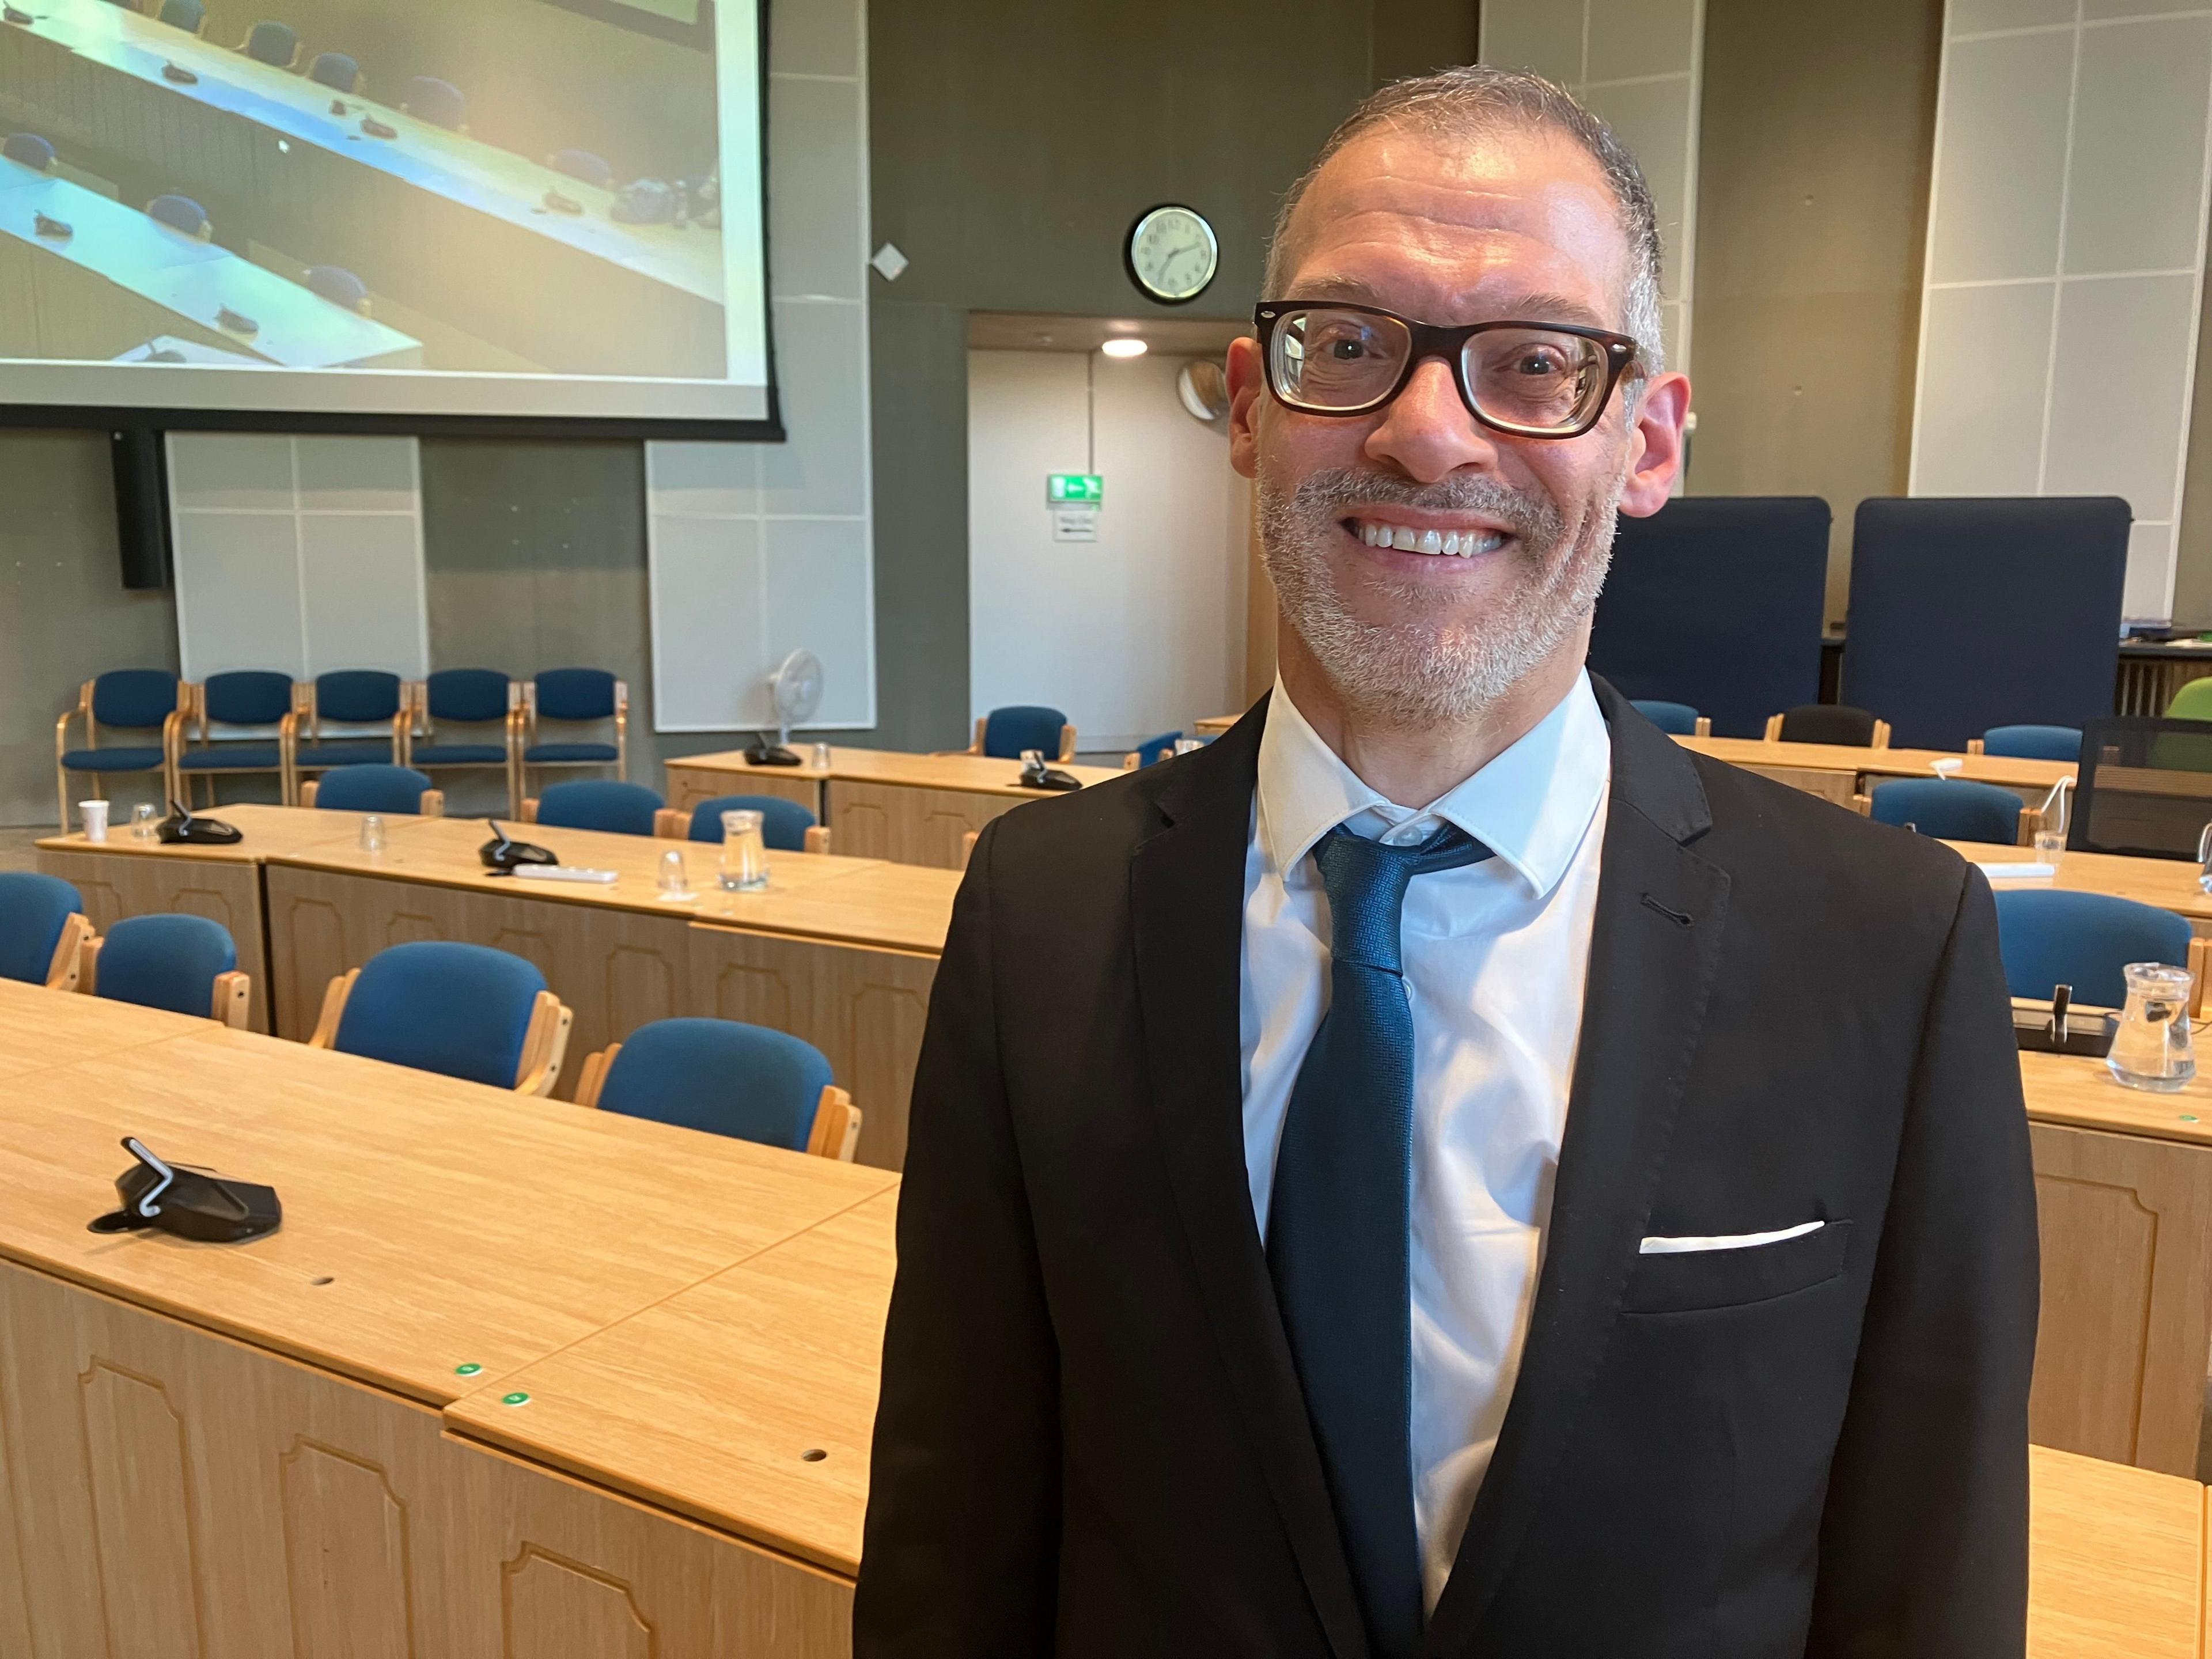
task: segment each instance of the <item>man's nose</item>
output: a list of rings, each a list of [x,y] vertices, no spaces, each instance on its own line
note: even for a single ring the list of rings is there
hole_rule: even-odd
[[[1432,356],[1417,364],[1405,387],[1385,411],[1382,421],[1370,434],[1364,447],[1370,457],[1391,463],[1407,476],[1421,483],[1434,483],[1470,465],[1494,470],[1498,455],[1492,434],[1475,422],[1461,397],[1449,364]]]

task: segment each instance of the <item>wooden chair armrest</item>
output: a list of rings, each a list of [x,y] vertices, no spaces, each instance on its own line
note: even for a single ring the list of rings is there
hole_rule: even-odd
[[[1125,772],[1133,771],[1139,769],[1141,763],[1140,754],[1137,751],[1127,751],[1123,755],[1121,763],[1121,769]]]
[[[1769,716],[1764,730],[1765,741],[1776,742],[1781,740],[1783,716],[1778,714]]]
[[[2206,997],[2208,969],[2212,969],[2212,937],[2192,936],[2190,945],[2188,967],[2193,977],[2190,994],[2190,1015],[2192,1020],[2201,1018]]]
[[[1708,738],[1711,736],[1711,718],[1701,715],[1696,718],[1694,728],[1694,735],[1700,738]]]
[[[1877,720],[1875,724],[1871,747],[1879,750],[1886,750],[1891,746],[1891,726],[1886,720]]]
[[[2044,817],[2041,808],[2023,805],[2020,817],[2015,844],[2025,847],[2032,847],[2036,836],[2042,830]]]
[[[963,834],[961,845],[961,861],[960,867],[963,871],[967,868],[979,837],[980,831],[969,830]]]
[[[80,943],[76,972],[74,981],[74,988],[81,994],[96,995],[97,961],[104,942],[104,938],[93,934],[83,938]]]
[[[357,967],[333,978],[328,986],[317,1024],[307,1043],[310,1048],[327,1049],[333,1048],[346,1003],[360,970]]]
[[[1073,724],[1064,724],[1060,732],[1060,749],[1056,760],[1060,763],[1071,762],[1074,759],[1077,750],[1077,729]]]
[[[411,741],[409,730],[413,714],[412,705],[403,686],[400,708],[391,722],[393,764],[404,764],[404,756],[411,750]]]
[[[78,705],[64,712],[57,720],[55,731],[55,755],[58,764],[69,749],[68,731],[70,722],[84,713],[84,702],[81,700]]]
[[[615,1042],[607,1048],[587,1055],[582,1062],[575,1097],[575,1104],[588,1109],[597,1109],[607,1073],[622,1045]]]
[[[81,914],[72,914],[65,921],[51,960],[46,981],[46,988],[70,991],[77,988],[81,974],[84,944],[93,937],[92,924]]]
[[[299,785],[299,802],[302,808],[312,809],[315,808],[319,786],[319,779],[307,779]]]
[[[807,854],[827,854],[831,851],[831,829],[825,825],[816,825],[808,827],[804,833],[804,849]]]
[[[1986,751],[1985,739],[1978,738],[1968,738],[1966,747],[1966,753],[1971,757],[1980,757],[1984,755]]]
[[[629,716],[629,698],[626,683],[617,679],[615,687],[615,723],[617,753],[617,779],[627,781],[627,730]]]
[[[850,1163],[857,1148],[861,1115],[847,1092],[834,1085],[825,1086],[820,1097],[806,1149],[809,1154]]]
[[[662,807],[654,813],[653,834],[656,838],[687,840],[690,814],[678,807]]]
[[[560,1075],[574,1014],[551,991],[538,992],[524,1042],[515,1089],[518,1093],[541,1097],[549,1097]]]
[[[251,988],[251,975],[242,970],[233,970],[217,975],[213,982],[211,1018],[234,1029],[243,1030],[247,1028]]]
[[[537,798],[525,796],[520,804],[520,821],[533,823],[537,822],[538,805]]]
[[[1868,793],[1855,793],[1851,799],[1851,810],[1863,817],[1871,817],[1871,795]]]
[[[281,717],[278,731],[280,757],[280,797],[286,805],[297,804],[299,798],[299,782],[297,772],[297,738],[300,713],[296,707]]]
[[[418,811],[421,816],[434,818],[445,817],[445,793],[441,788],[433,788],[422,792],[418,802]]]

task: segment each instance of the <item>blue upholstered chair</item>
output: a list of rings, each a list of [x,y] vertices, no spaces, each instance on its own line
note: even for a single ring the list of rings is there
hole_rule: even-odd
[[[578,1104],[794,1151],[850,1161],[857,1144],[861,1114],[831,1079],[831,1066],[820,1051],[794,1036],[719,1018],[669,1018],[640,1026],[623,1042],[586,1058],[576,1093]]]
[[[1804,704],[1769,718],[1765,732],[1765,740],[1887,749],[1890,744],[1890,726],[1866,710],[1846,705]]]
[[[830,850],[829,829],[819,825],[813,812],[799,802],[776,796],[736,794],[697,802],[688,812],[679,808],[665,808],[656,816],[655,833],[664,837],[718,844],[723,838],[720,815],[726,811],[751,810],[762,813],[763,844],[772,850],[825,854]]]
[[[1074,758],[1077,732],[1061,711],[1044,706],[1006,706],[977,719],[969,748],[964,752],[997,758],[1018,759],[1024,751],[1034,749],[1042,752],[1048,762],[1065,762]]]
[[[62,989],[73,989],[79,980],[82,945],[92,933],[76,888],[58,877],[28,872],[0,872],[0,978]]]
[[[627,686],[611,673],[592,668],[563,668],[542,672],[523,688],[523,734],[519,787],[526,797],[531,793],[531,769],[615,767],[617,777],[626,777]],[[564,738],[548,740],[540,730],[543,724],[575,726],[611,723],[613,742]]]
[[[195,35],[204,34],[207,19],[204,0],[162,0],[156,16],[158,21]]]
[[[1173,758],[1175,745],[1184,735],[1179,731],[1164,733],[1140,743],[1123,756],[1122,765],[1124,770],[1132,770]]]
[[[436,671],[414,690],[415,718],[410,722],[403,755],[404,763],[423,770],[500,768],[506,781],[508,817],[520,813],[518,769],[520,689],[506,674],[489,669],[460,668]],[[441,727],[474,728],[456,737]]]
[[[1705,736],[1711,733],[1711,720],[1688,704],[1661,700],[1631,700],[1631,706],[1662,731],[1674,736]]]
[[[325,672],[296,691],[295,710],[286,716],[283,730],[286,801],[300,800],[301,775],[356,764],[399,763],[411,709],[398,675],[378,670],[342,670]],[[386,726],[388,736],[325,738],[321,733],[322,722]]]
[[[1966,781],[1924,778],[1896,780],[1875,784],[1869,799],[1869,815],[1877,823],[1915,829],[1919,834],[1940,839],[2009,845],[2018,844],[2023,799],[2010,789]]]
[[[467,133],[465,95],[453,84],[433,76],[417,76],[408,82],[400,108],[420,119],[445,129]]]
[[[574,148],[561,150],[550,157],[548,164],[556,171],[602,189],[612,189],[615,180],[612,167],[605,160],[592,152]]]
[[[357,61],[347,54],[333,51],[327,51],[319,54],[312,62],[307,71],[308,79],[344,95],[355,95],[362,90],[362,76]]]
[[[2072,763],[2080,758],[2082,733],[2078,727],[2043,725],[2012,725],[1990,728],[1980,739],[1972,740],[1968,745],[1969,752],[1996,757],[2038,759]]]
[[[370,293],[364,281],[343,267],[327,264],[312,266],[306,273],[305,286],[319,297],[362,316],[370,314]]]
[[[155,221],[180,234],[201,241],[210,240],[212,234],[211,222],[204,209],[194,199],[179,193],[170,192],[158,196],[149,202],[145,210]]]
[[[431,777],[414,768],[369,763],[335,769],[301,785],[301,806],[323,810],[439,817],[443,815],[443,793],[434,786]]]
[[[238,970],[234,941],[226,927],[207,917],[180,913],[142,915],[116,922],[106,935],[86,941],[81,989],[103,998],[216,1019],[240,1030],[246,1025],[251,991],[250,976]]]
[[[18,132],[9,135],[0,144],[0,152],[9,160],[42,173],[51,171],[57,159],[53,144],[40,135],[27,132]]]
[[[301,49],[299,36],[291,27],[280,21],[264,21],[256,23],[239,49],[249,58],[274,67],[289,70],[295,67]]]
[[[60,717],[56,726],[57,785],[61,827],[66,831],[71,823],[70,775],[74,773],[93,775],[94,799],[105,799],[104,780],[108,775],[160,773],[167,793],[168,754],[184,718],[179,677],[163,669],[123,669],[106,672],[82,685],[76,706]],[[101,729],[140,737],[137,743],[103,745],[100,740]],[[70,726],[75,720],[83,721],[83,744],[70,746]]]
[[[185,720],[177,726],[171,753],[172,794],[188,806],[192,804],[193,779],[209,777],[210,805],[214,800],[214,778],[220,775],[264,773],[283,776],[283,747],[279,738],[216,738],[214,727],[280,729],[294,704],[294,682],[289,675],[270,671],[245,670],[211,674],[204,682],[184,687]]]
[[[471,944],[419,940],[391,947],[331,981],[310,1044],[532,1095],[548,1095],[558,1077],[573,1018],[532,963],[511,953]]]
[[[657,817],[665,806],[662,796],[645,786],[611,780],[583,780],[554,785],[538,799],[525,798],[520,816],[524,822],[557,827],[643,836],[655,835]]]
[[[2023,998],[2049,998],[2056,984],[2069,984],[2077,1003],[2118,1008],[2126,1000],[2123,967],[2131,963],[2156,962],[2197,969],[2200,980],[2192,995],[2192,1013],[2203,992],[2200,951],[2192,953],[2191,929],[2186,919],[2166,909],[2104,894],[2045,888],[2001,889],[1995,893],[2002,957],[2010,994]]]

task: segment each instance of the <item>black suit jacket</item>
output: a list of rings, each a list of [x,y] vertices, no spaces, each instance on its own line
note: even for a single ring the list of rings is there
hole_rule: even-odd
[[[1528,1340],[1497,1450],[1426,1638],[1429,1655],[1658,1659],[1993,1659],[2023,1652],[2027,1573],[2027,1407],[2038,1298],[2035,1218],[2027,1124],[1987,884],[1947,848],[1678,748],[1601,684],[1613,764],[1582,1034]],[[915,1095],[855,1624],[858,1658],[1359,1659],[1369,1650],[1249,1203],[1241,1123],[1240,911],[1263,703],[1209,749],[997,819],[977,842],[937,979]],[[1772,1231],[1819,1218],[1818,1233],[1741,1252],[1643,1256],[1643,1237]]]

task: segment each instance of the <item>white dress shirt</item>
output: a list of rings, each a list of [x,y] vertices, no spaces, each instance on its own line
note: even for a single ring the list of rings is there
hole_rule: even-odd
[[[1417,811],[1385,801],[1322,741],[1277,681],[1259,752],[1254,823],[1246,865],[1241,1014],[1245,1152],[1255,1212],[1265,1237],[1279,1139],[1297,1071],[1326,1009],[1330,959],[1328,904],[1310,851],[1337,824],[1392,845],[1420,842],[1449,820],[1492,849],[1494,858],[1414,879],[1403,908],[1401,948],[1415,1041],[1411,1209],[1412,1469],[1427,1607],[1439,1597],[1493,1450],[1520,1363],[1559,1154],[1583,1009],[1611,762],[1609,734],[1585,675],[1534,729],[1426,809]]]

